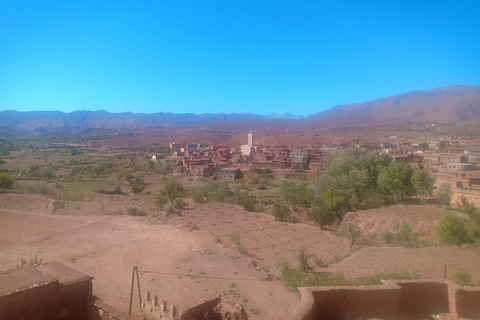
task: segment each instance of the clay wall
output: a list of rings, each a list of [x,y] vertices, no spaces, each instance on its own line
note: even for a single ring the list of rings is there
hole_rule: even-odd
[[[59,310],[65,308],[75,314],[80,314],[84,312],[87,306],[92,295],[92,284],[91,280],[86,280],[73,283],[66,285],[60,285],[58,288],[58,296],[57,305]]]
[[[449,313],[453,319],[478,319],[480,312],[480,290],[476,288],[465,288],[448,281],[422,280],[405,280],[403,281],[384,281],[384,285],[357,287],[309,287],[299,288],[301,295],[301,301],[290,317],[290,320],[309,320],[318,319],[322,320],[339,319],[379,318],[392,320],[411,319],[426,319],[432,314]]]
[[[198,304],[188,308],[188,309],[182,311],[180,315],[180,319],[184,320],[197,319],[204,319],[204,315],[212,312],[213,310],[221,301],[220,297],[216,297],[212,299],[211,300],[203,301]]]
[[[420,318],[427,317],[431,314],[449,313],[448,285],[444,282],[434,282],[424,281],[426,282],[417,281],[413,282],[409,281],[395,281],[402,288],[399,292],[399,307],[401,318]]]
[[[326,320],[345,319],[374,318],[394,318],[398,316],[399,308],[399,288],[391,289],[384,286],[370,286],[366,287],[359,287],[355,288],[347,287],[338,287],[336,288],[328,287],[321,291],[314,291],[315,308],[313,312],[313,319]]]
[[[457,315],[462,318],[471,319],[478,319],[480,315],[480,290],[473,288],[462,288],[455,291],[455,300]]]
[[[56,300],[58,283],[55,281],[18,292],[14,292],[11,294],[0,297],[0,319],[45,320],[54,319],[56,315]]]

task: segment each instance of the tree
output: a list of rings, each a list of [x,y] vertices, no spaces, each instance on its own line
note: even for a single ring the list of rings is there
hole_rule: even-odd
[[[295,207],[299,206],[305,208],[309,208],[312,198],[312,192],[308,185],[304,183],[297,184],[288,182],[283,182],[280,188],[280,193],[284,199],[286,203],[290,205]]]
[[[436,192],[436,196],[437,204],[443,207],[443,209],[450,205],[451,196],[453,195],[450,184],[448,182],[444,182],[439,185],[439,186]]]
[[[14,181],[10,174],[7,172],[0,172],[0,188],[5,189],[9,189],[13,188],[13,185]]]
[[[335,212],[331,210],[324,206],[313,206],[310,210],[309,214],[309,218],[312,220],[322,228],[326,225],[333,223],[335,219]]]
[[[272,211],[271,211],[274,216],[276,221],[286,221],[289,215],[290,210],[288,206],[284,203],[280,201],[277,199],[273,204]]]
[[[337,217],[341,218],[345,211],[347,204],[345,197],[337,190],[331,189],[320,196],[320,200],[321,206],[324,210],[331,212]]]
[[[417,245],[417,239],[416,235],[412,232],[412,230],[410,226],[407,222],[403,222],[397,229],[395,235],[395,240],[397,244],[408,247],[413,247]]]
[[[180,166],[179,168],[179,172],[182,174],[184,174],[186,170],[186,167],[184,166]]]
[[[136,177],[131,180],[131,192],[135,194],[138,194],[144,191],[145,187],[145,183],[144,180],[139,177]]]
[[[167,204],[168,200],[166,196],[162,193],[160,192],[156,197],[154,203],[158,206],[159,210],[163,210],[165,205]]]
[[[460,208],[460,210],[463,214],[464,213],[473,218],[475,218],[476,214],[476,208],[474,204],[473,203],[469,203],[465,198],[462,198],[462,204]]]
[[[408,164],[400,162],[391,162],[388,167],[382,168],[379,174],[377,183],[382,193],[391,197],[394,202],[403,201],[406,197],[411,189],[411,178],[413,173],[413,169]]]
[[[183,197],[183,193],[184,189],[182,184],[174,181],[169,181],[166,185],[164,189],[162,191],[168,200],[170,201],[173,206],[175,199]]]
[[[354,245],[363,237],[363,233],[361,229],[353,224],[354,223],[350,223],[345,227],[340,227],[338,231],[338,235],[348,238],[350,250],[352,250]]]
[[[445,244],[459,245],[467,242],[467,239],[464,221],[452,213],[447,211],[442,217],[435,227],[435,236],[440,243]]]
[[[419,195],[421,204],[425,204],[425,196],[432,196],[433,190],[435,183],[435,178],[426,171],[424,170],[415,170],[412,176],[412,185],[418,197]]]
[[[389,165],[391,161],[391,157],[387,155],[379,155],[363,151],[357,148],[352,148],[338,151],[334,154],[327,157],[324,164],[325,174],[329,175],[330,179],[322,178],[328,181],[331,187],[339,191],[348,199],[355,195],[360,203],[370,196],[372,192],[377,186],[377,178],[382,168]]]

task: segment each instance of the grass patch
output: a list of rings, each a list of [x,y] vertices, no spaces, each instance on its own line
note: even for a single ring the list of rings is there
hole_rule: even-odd
[[[343,274],[339,273],[334,274],[321,272],[319,273],[309,273],[290,268],[286,262],[284,262],[282,268],[282,281],[288,286],[294,288],[306,286],[358,286],[377,285],[382,284],[382,280],[408,280],[419,279],[421,275],[406,273],[378,273],[365,277],[361,277],[350,279],[345,278]]]

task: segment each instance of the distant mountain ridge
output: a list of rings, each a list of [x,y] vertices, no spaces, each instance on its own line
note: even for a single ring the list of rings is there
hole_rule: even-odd
[[[457,85],[455,86],[443,87],[427,90],[418,90],[372,101],[361,103],[357,103],[335,106],[327,110],[314,114],[308,116],[308,118],[327,118],[343,116],[367,116],[380,119],[392,119],[423,122],[434,121],[443,121],[447,122],[464,121],[474,118],[480,117],[480,86],[466,85]]]
[[[7,137],[22,135],[35,135],[49,133],[74,133],[92,129],[100,129],[126,130],[159,127],[174,128],[185,128],[198,126],[205,130],[212,129],[244,128],[248,129],[269,127],[271,129],[278,127],[279,130],[300,131],[320,129],[380,125],[410,122],[452,122],[465,121],[480,118],[480,86],[464,85],[459,85],[426,90],[419,90],[362,103],[357,103],[335,106],[327,110],[304,117],[286,113],[279,114],[273,113],[266,116],[248,113],[184,114],[165,113],[163,112],[147,114],[126,112],[122,113],[110,113],[104,110],[96,111],[76,111],[68,113],[57,111],[33,111],[29,112],[7,111],[0,111],[0,136]]]

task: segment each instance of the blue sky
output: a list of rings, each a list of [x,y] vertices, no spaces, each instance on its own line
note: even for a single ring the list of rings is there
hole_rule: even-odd
[[[120,0],[44,1],[1,0],[0,5],[0,110],[58,110],[68,112],[76,110],[106,110],[112,112],[169,112],[180,113],[249,112],[261,114],[288,112],[303,115],[317,112],[339,104],[368,101],[405,92],[459,84],[480,85],[480,1],[445,0],[353,1],[262,1],[258,0],[184,1],[124,1]]]

